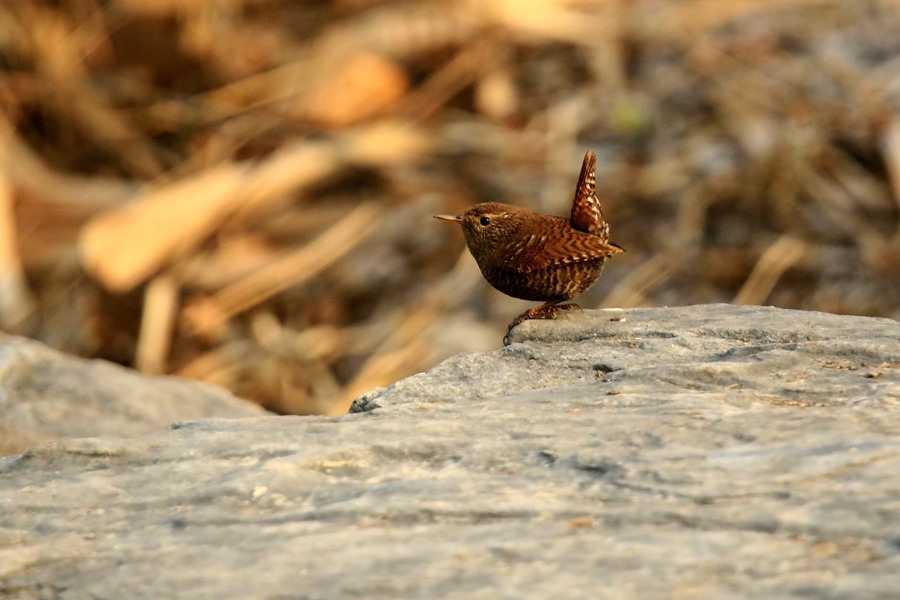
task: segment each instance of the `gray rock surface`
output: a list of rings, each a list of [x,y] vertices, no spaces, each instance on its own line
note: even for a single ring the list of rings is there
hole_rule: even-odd
[[[175,421],[213,417],[236,418],[268,414],[256,405],[239,399],[219,388],[173,377],[146,377],[114,364],[99,360],[87,361],[67,356],[32,340],[11,336],[0,336],[0,456],[21,452],[33,444],[82,437],[133,437],[169,427]]]
[[[490,353],[460,355],[358,402],[356,409],[380,408],[346,416],[197,421],[133,440],[73,440],[0,459],[0,598],[407,598],[614,599],[899,598],[900,587],[900,325],[894,321],[734,306],[592,311],[554,322],[525,322],[513,332],[513,345]]]

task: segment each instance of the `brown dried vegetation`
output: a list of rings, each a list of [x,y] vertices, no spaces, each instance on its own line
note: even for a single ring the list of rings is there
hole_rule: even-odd
[[[355,395],[426,368],[453,352],[499,346],[504,324],[526,306],[495,292],[482,280],[457,231],[429,218],[492,199],[566,215],[585,148],[598,152],[598,190],[616,242],[628,249],[579,303],[588,307],[733,302],[900,317],[900,119],[900,9],[891,1],[662,0],[394,1],[382,0],[22,0],[0,4],[0,326],[77,354],[112,359],[151,373],[172,373],[217,383],[280,413],[344,412]]]

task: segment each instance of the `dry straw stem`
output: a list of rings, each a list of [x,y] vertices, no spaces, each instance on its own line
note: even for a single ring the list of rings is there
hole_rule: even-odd
[[[383,112],[405,94],[409,86],[409,79],[404,69],[393,60],[373,52],[364,51],[345,55],[304,59],[261,73],[249,76],[206,94],[203,99],[217,119],[277,103],[283,107],[283,117],[311,121],[328,128],[343,127],[361,122]]]
[[[25,277],[18,249],[13,206],[13,189],[8,177],[0,170],[0,327],[9,331],[19,330],[35,313],[36,307]]]
[[[336,133],[334,138],[341,156],[347,163],[375,168],[385,168],[401,164],[411,163],[433,155],[436,141],[432,132],[409,124],[400,120],[386,119],[365,126]]]
[[[79,242],[84,267],[112,292],[124,292],[133,288],[171,261],[187,253],[208,237],[230,216],[238,210],[260,210],[289,192],[304,188],[335,172],[343,163],[382,164],[400,160],[412,160],[427,150],[430,138],[415,130],[390,123],[379,123],[343,135],[330,142],[302,142],[286,146],[258,164],[228,164],[215,167],[196,175],[146,192],[130,203],[99,215],[84,227]]]
[[[147,287],[145,291],[141,323],[135,361],[136,368],[144,373],[153,374],[162,374],[166,372],[166,365],[178,308],[179,285],[171,274],[163,274],[154,278]]]
[[[233,389],[237,373],[244,358],[244,354],[253,350],[251,340],[242,340],[218,346],[214,349],[199,355],[194,358],[175,373],[178,376],[220,385],[224,387]]]
[[[431,75],[413,94],[404,101],[401,112],[417,119],[423,119],[431,116],[440,110],[447,102],[461,91],[498,66],[502,59],[502,48],[496,41],[489,39],[478,39],[459,51],[456,56]]]
[[[641,14],[644,27],[656,32],[693,36],[728,22],[752,14],[784,7],[784,0],[682,0],[674,2],[634,2],[630,0],[599,0],[576,2],[569,0],[469,0],[459,5],[479,16],[483,22],[498,25],[529,39],[542,38],[602,49],[626,28],[625,22],[634,20],[630,13]],[[833,0],[792,0],[789,5],[793,7],[833,6]],[[582,5],[587,11],[578,10],[573,4]]]
[[[478,16],[485,24],[499,26],[533,42],[535,38],[560,41],[585,46],[601,46],[618,30],[620,14],[627,5],[619,0],[600,0],[591,4],[592,13],[571,9],[569,0],[468,0],[459,4]]]
[[[900,206],[900,119],[893,118],[885,130],[881,140],[882,151],[885,156],[885,161],[895,202]]]
[[[315,123],[328,128],[344,127],[361,122],[384,112],[406,93],[410,84],[406,71],[395,62],[375,53],[364,52],[355,54],[342,63],[312,90],[303,106],[306,116]]]
[[[186,308],[184,314],[189,330],[200,335],[213,335],[230,318],[265,301],[275,295],[307,280],[343,257],[377,228],[384,211],[375,203],[363,203],[318,238],[304,247],[284,255],[258,271],[230,285],[209,298],[200,301]]]
[[[17,136],[9,123],[0,116],[0,170],[8,177],[18,200],[22,202],[36,202],[62,208],[76,215],[88,216],[100,210],[113,206],[134,195],[139,187],[133,183],[106,177],[84,177],[65,175],[51,169]]]
[[[443,2],[387,2],[384,6],[371,10],[362,10],[356,17],[335,23],[318,36],[311,46],[314,55],[328,56],[351,51],[367,50],[402,60],[452,47],[460,46],[477,34],[484,24],[477,19],[472,11],[466,8],[466,3],[455,0],[448,0]]]
[[[197,14],[209,8],[210,0],[115,0],[115,4],[121,9],[133,15],[156,18],[175,17],[183,17]],[[238,0],[225,3],[237,9],[243,5],[252,6],[273,3],[273,0]]]
[[[795,170],[799,181],[811,197],[815,199],[823,214],[827,215],[834,224],[863,245],[865,241],[873,232],[859,213],[858,204],[845,188],[840,185],[836,181],[820,171],[808,165],[796,165]]]
[[[808,243],[793,237],[786,235],[781,237],[764,252],[758,261],[741,289],[733,301],[734,304],[757,305],[763,304],[771,293],[778,281],[786,271],[803,259],[807,253]]]
[[[81,231],[79,245],[84,269],[112,292],[127,292],[171,261],[194,247],[213,232],[219,224],[245,201],[247,172],[252,169],[244,165],[223,165],[208,170],[195,176],[155,189],[149,190],[124,206],[107,211],[91,220]]]

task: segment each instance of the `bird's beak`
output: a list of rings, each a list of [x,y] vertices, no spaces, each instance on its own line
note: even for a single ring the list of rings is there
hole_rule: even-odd
[[[461,217],[458,215],[434,215],[434,218],[447,221],[461,222]]]

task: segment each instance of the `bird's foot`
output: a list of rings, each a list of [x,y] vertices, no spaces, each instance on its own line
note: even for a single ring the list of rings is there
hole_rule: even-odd
[[[555,318],[555,316],[559,311],[576,309],[580,310],[583,315],[584,313],[583,308],[579,305],[575,303],[569,303],[565,304],[557,305],[553,308],[557,309],[557,313],[554,313],[554,316],[549,318]]]
[[[509,345],[509,335],[513,328],[526,320],[541,319],[555,319],[558,314],[563,311],[571,310],[576,308],[584,312],[582,308],[578,304],[572,303],[554,304],[544,305],[527,310],[512,321],[508,327],[503,339],[504,346]]]

